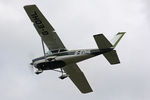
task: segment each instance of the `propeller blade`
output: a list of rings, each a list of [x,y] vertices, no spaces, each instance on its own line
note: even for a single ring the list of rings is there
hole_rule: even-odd
[[[35,73],[33,64],[30,64],[28,67],[31,73],[34,74]]]

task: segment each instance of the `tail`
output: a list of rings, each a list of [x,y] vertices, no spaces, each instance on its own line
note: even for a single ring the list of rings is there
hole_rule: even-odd
[[[120,32],[118,33],[117,33],[115,37],[114,37],[112,42],[109,42],[106,37],[102,34],[100,34],[94,35],[94,38],[96,42],[99,49],[102,50],[106,49],[107,51],[107,49],[109,50],[111,50],[105,53],[103,53],[104,57],[108,60],[110,64],[119,64],[120,62],[120,61],[116,52],[117,51],[113,49],[117,46],[117,45],[125,33],[126,32]]]

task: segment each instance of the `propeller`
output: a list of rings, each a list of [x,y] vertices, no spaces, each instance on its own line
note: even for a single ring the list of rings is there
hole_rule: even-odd
[[[35,72],[34,68],[33,63],[30,63],[28,66],[29,69],[32,74],[36,73]]]
[[[42,72],[38,72],[36,73],[35,68],[33,64],[33,62],[32,62],[28,65],[29,67],[29,69],[31,73],[35,73],[37,74]],[[44,42],[41,37],[42,47],[45,61],[46,61],[46,55],[45,51]],[[33,53],[32,52],[29,56],[30,59],[34,57]]]
[[[27,64],[29,70],[33,75],[35,71],[34,69],[33,62],[29,63],[28,62],[28,66]],[[35,56],[36,55],[32,52],[31,51],[28,55],[28,56],[29,61],[33,61],[32,60]]]

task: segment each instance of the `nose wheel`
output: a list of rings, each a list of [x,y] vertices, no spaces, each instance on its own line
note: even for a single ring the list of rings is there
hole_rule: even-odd
[[[44,71],[41,69],[39,69],[34,73],[38,75]]]

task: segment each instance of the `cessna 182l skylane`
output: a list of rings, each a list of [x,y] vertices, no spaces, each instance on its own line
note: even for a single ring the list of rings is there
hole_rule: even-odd
[[[114,42],[109,42],[103,34],[100,34],[94,35],[94,38],[97,44],[98,48],[99,49],[92,49],[74,50],[70,50],[72,51],[67,50],[56,33],[54,29],[46,19],[40,11],[36,6],[37,5],[26,5],[28,6],[24,6],[24,8],[29,17],[33,23],[35,27],[41,38],[43,47],[44,55],[44,56],[37,58],[33,59],[31,65],[32,65],[38,70],[34,73],[39,74],[46,70],[54,70],[62,73],[62,75],[58,78],[63,79],[69,77],[80,91],[83,93],[88,93],[93,91],[90,86],[86,78],[83,73],[80,69],[76,63],[77,63],[84,60],[98,55],[103,54],[110,64],[116,64],[120,63],[120,62],[115,49],[114,51],[114,49],[118,43],[125,33],[126,32],[119,32],[115,37]],[[45,43],[49,50],[49,53],[45,53],[44,43]],[[61,69],[59,70],[55,70],[59,68]]]

